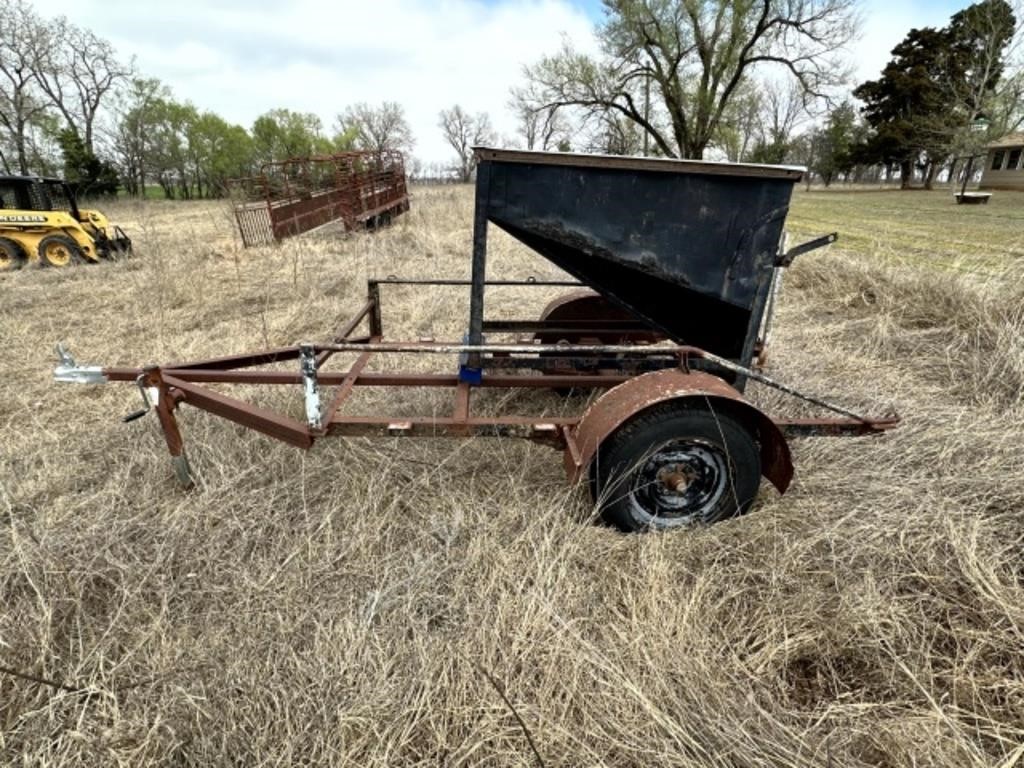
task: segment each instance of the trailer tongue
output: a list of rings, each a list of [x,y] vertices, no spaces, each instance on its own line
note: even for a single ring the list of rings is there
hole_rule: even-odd
[[[325,435],[460,436],[515,436],[561,449],[570,480],[585,479],[606,520],[626,530],[663,529],[719,520],[748,510],[763,475],[784,493],[794,472],[785,435],[875,434],[894,427],[899,417],[870,418],[783,385],[759,371],[772,300],[783,271],[797,254],[835,241],[834,234],[784,252],[779,246],[793,188],[803,172],[798,168],[479,149],[470,280],[382,279],[369,281],[367,303],[329,341],[193,362],[142,368],[79,367],[64,350],[54,377],[64,382],[136,381],[145,405],[128,419],[156,410],[180,482],[193,483],[175,411],[183,402],[305,449]],[[384,341],[382,293],[395,285],[466,287],[470,294],[470,315],[465,343]],[[470,407],[478,388],[543,388],[607,391],[578,416],[554,418],[543,415],[474,416]],[[351,415],[346,407],[356,387],[446,387],[454,393],[451,414],[413,417]],[[486,280],[487,223],[494,223],[572,275],[576,281]],[[560,286],[573,289],[535,320],[495,320],[485,317],[485,295],[493,286],[532,288]],[[212,383],[297,385],[306,413],[304,422],[251,405],[210,388]],[[770,419],[741,395],[748,380],[758,381],[832,412],[827,418]],[[434,373],[396,373],[372,369],[378,355],[458,357],[458,369]],[[331,357],[340,352],[358,355],[345,370],[330,371]],[[269,370],[268,365],[292,361],[292,370]],[[487,341],[508,334],[511,342]]]

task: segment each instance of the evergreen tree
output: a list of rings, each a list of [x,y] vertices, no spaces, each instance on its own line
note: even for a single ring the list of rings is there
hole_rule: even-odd
[[[844,102],[830,113],[825,126],[814,134],[813,140],[811,170],[818,174],[827,188],[838,175],[848,174],[854,166],[851,150],[854,142],[857,121],[856,110],[850,102]]]
[[[112,165],[99,159],[92,151],[88,149],[79,134],[74,129],[64,128],[58,135],[58,142],[64,159],[64,176],[78,198],[85,195],[94,196],[111,196],[116,195],[119,184],[117,171]]]
[[[953,16],[949,25],[943,29],[925,28],[911,30],[903,41],[892,50],[893,57],[878,80],[862,83],[853,94],[865,103],[863,113],[876,134],[857,148],[856,157],[878,163],[900,165],[902,187],[908,187],[915,167],[923,168],[926,189],[930,187],[936,171],[957,148],[970,124],[983,110],[987,99],[991,98],[1003,70],[1003,51],[1013,35],[1016,21],[1006,0],[983,0]]]

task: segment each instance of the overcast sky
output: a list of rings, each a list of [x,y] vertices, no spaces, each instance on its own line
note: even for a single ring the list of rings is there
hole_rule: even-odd
[[[65,15],[110,40],[124,57],[135,55],[140,72],[160,79],[174,90],[175,96],[248,127],[258,115],[276,106],[317,113],[330,134],[336,116],[348,103],[390,100],[403,104],[416,138],[415,154],[427,162],[447,161],[450,154],[437,127],[437,111],[458,102],[471,111],[488,111],[499,133],[511,136],[515,127],[505,107],[509,88],[521,80],[521,67],[558,48],[564,35],[582,49],[594,48],[592,30],[601,13],[598,0],[241,0],[33,0],[42,16]],[[850,48],[860,80],[875,77],[887,61],[890,49],[914,26],[943,25],[952,13],[970,4],[969,0],[864,0],[864,37]]]

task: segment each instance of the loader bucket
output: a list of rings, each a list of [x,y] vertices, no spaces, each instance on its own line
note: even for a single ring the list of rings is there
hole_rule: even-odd
[[[478,148],[477,208],[484,207],[485,218],[618,305],[633,313],[677,342],[694,345],[747,366],[751,363],[794,185],[802,176],[803,168],[502,150]]]

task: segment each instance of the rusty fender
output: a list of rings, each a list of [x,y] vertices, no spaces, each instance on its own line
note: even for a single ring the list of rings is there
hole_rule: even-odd
[[[620,426],[643,410],[668,401],[697,398],[713,409],[720,409],[740,418],[756,435],[760,448],[762,474],[783,494],[793,478],[793,467],[789,447],[780,429],[767,415],[741,397],[739,392],[719,378],[703,372],[668,369],[634,377],[608,391],[594,402],[568,436],[570,443],[564,454],[564,462],[570,482],[575,482],[586,475],[600,444]]]

